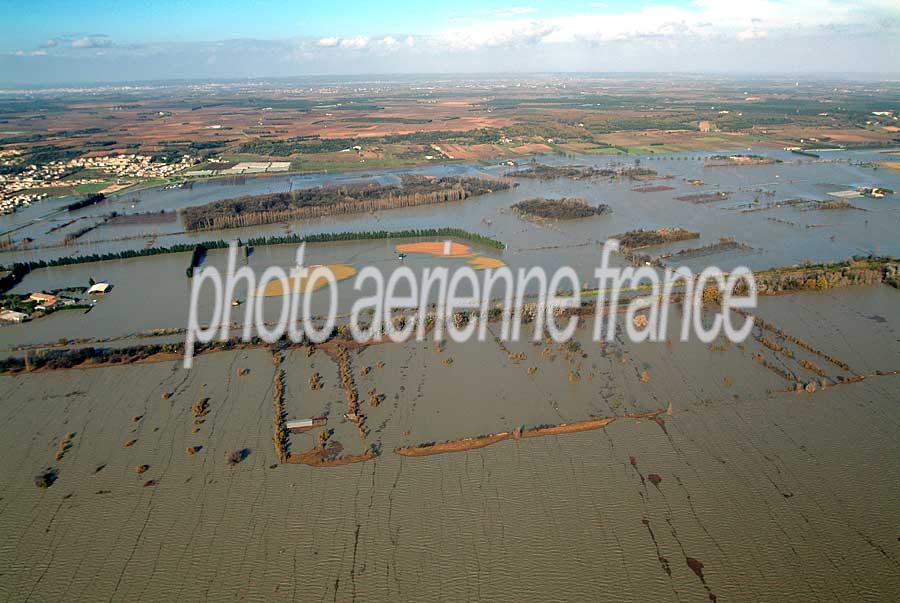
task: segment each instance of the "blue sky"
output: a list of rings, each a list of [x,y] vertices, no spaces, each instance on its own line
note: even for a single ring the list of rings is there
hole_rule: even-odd
[[[41,84],[69,82],[185,78],[251,77],[355,73],[527,71],[608,71],[897,72],[900,53],[900,0],[679,0],[568,2],[545,0],[422,2],[344,0],[340,2],[207,1],[112,2],[104,0],[17,2],[0,0],[0,83]]]
[[[439,31],[449,23],[515,15],[547,18],[569,14],[604,14],[626,7],[638,7],[649,2],[561,2],[541,0],[526,3],[465,0],[444,3],[358,0],[344,0],[340,2],[278,2],[270,0],[244,1],[225,0],[218,2],[207,0],[182,1],[118,2],[105,0],[21,2],[4,1],[2,5],[6,23],[16,25],[7,28],[0,43],[8,49],[34,45],[63,34],[104,32],[132,42],[193,41],[211,41],[230,38],[253,38],[266,39],[305,36],[373,35],[412,32],[427,34]],[[687,1],[665,3],[688,7]]]

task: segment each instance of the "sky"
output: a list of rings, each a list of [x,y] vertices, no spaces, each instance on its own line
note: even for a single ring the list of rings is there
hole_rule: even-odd
[[[100,0],[20,2],[0,1],[0,85],[43,85],[175,79],[207,79],[359,74],[529,72],[679,72],[894,75],[900,74],[900,0],[648,0],[602,2],[547,0],[420,2],[343,0],[339,2],[222,0],[115,2]]]

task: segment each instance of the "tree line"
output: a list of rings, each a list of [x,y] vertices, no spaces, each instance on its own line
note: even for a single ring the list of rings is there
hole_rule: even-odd
[[[192,252],[191,264],[188,270],[188,276],[192,276],[193,270],[199,263],[206,251],[227,248],[231,242],[220,239],[196,244],[177,244],[166,247],[155,247],[79,256],[66,256],[50,260],[41,260],[15,263],[8,268],[8,273],[0,279],[0,293],[10,290],[20,282],[33,270],[44,268],[144,257],[164,254]],[[505,249],[505,243],[486,236],[456,228],[411,229],[396,231],[369,231],[325,233],[306,235],[296,234],[277,236],[250,238],[245,243],[238,239],[238,245],[252,247],[274,245],[387,239],[398,238],[454,238],[466,240],[497,249]]]
[[[301,189],[294,191],[245,196],[217,201],[204,205],[181,209],[182,220],[186,229],[190,231],[235,228],[352,213],[360,213],[437,203],[460,201],[467,198],[509,188],[514,185],[506,180],[491,180],[480,178],[403,176],[402,186],[371,183]]]

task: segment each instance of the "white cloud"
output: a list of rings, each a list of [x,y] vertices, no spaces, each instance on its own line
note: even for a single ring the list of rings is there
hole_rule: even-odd
[[[456,50],[473,50],[484,47],[510,47],[536,44],[551,35],[558,28],[554,25],[546,22],[520,21],[508,21],[510,22],[490,23],[448,30],[433,38],[436,45]]]
[[[744,41],[767,37],[768,33],[764,30],[761,30],[751,27],[737,33],[736,38],[741,41]]]
[[[900,4],[895,0],[862,0],[851,5],[843,0],[793,0],[789,3],[770,0],[744,0],[739,4],[717,0],[694,0],[686,7],[654,5],[599,14],[573,15],[537,20],[497,20],[490,22],[483,20],[473,24],[446,30],[435,37],[456,48],[474,48],[537,42],[560,43],[584,41],[593,43],[653,39],[735,37],[742,41],[788,32],[794,34],[841,26],[897,28],[900,21]],[[593,3],[592,8],[608,8],[604,3]]]
[[[111,45],[111,42],[104,36],[83,36],[73,40],[71,43],[72,48],[80,49],[101,48],[107,47]]]
[[[369,44],[369,38],[364,36],[354,36],[356,37],[342,39],[340,42],[340,47],[344,49],[358,50],[366,48]]]
[[[581,14],[542,18],[530,6],[484,12],[458,19],[449,18],[433,33],[423,34],[409,31],[373,32],[372,38],[349,30],[334,36],[270,40],[230,39],[208,42],[112,43],[107,36],[85,32],[56,36],[32,50],[6,51],[9,63],[21,62],[20,72],[26,81],[35,66],[55,61],[31,61],[17,57],[40,56],[47,49],[52,57],[85,66],[107,65],[110,73],[121,68],[110,65],[131,59],[138,70],[148,71],[146,57],[153,57],[153,66],[163,78],[176,65],[194,65],[192,74],[259,73],[296,73],[298,64],[311,72],[344,73],[355,70],[381,72],[524,70],[679,70],[734,69],[738,71],[803,69],[812,64],[826,71],[852,71],[863,66],[871,71],[895,72],[900,32],[900,5],[897,0],[854,0],[852,7],[842,0],[743,0],[739,3],[716,0],[691,0],[684,6],[663,5],[667,0],[654,0],[658,3],[641,7],[595,2]],[[753,43],[754,52],[747,52],[747,44]],[[105,62],[98,62],[105,51]]]

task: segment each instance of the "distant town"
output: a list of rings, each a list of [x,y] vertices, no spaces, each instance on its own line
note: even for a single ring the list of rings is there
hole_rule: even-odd
[[[145,180],[169,178],[187,169],[198,160],[189,155],[183,155],[175,161],[155,161],[151,155],[122,154],[95,156],[82,156],[67,160],[52,160],[42,164],[21,161],[22,151],[15,149],[0,151],[0,168],[5,167],[8,173],[0,173],[0,214],[13,213],[17,208],[54,195],[54,188],[63,193],[74,191],[111,193]],[[20,165],[20,169],[9,169]]]

